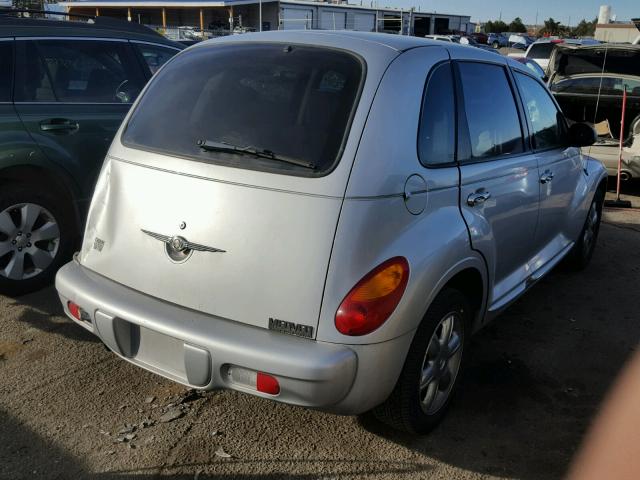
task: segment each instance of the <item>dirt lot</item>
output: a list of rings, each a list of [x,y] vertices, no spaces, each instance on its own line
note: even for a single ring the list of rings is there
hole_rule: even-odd
[[[612,380],[634,349],[639,338],[638,297],[640,274],[640,210],[607,211],[597,251],[590,267],[582,274],[555,272],[475,338],[469,350],[461,387],[449,415],[437,430],[427,437],[417,438],[392,432],[366,419],[339,417],[276,404],[229,391],[189,395],[183,388],[125,363],[109,352],[89,334],[63,317],[53,288],[18,299],[0,298],[0,479],[43,478],[149,479],[160,475],[175,479],[236,478],[242,479],[427,478],[457,479],[480,478],[548,479],[561,477]],[[167,411],[181,417],[165,423],[159,421]]]

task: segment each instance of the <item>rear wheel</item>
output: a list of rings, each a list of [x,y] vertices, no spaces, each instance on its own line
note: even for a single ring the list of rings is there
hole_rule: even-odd
[[[48,193],[37,191],[36,187],[26,184],[3,185],[0,195],[0,294],[19,295],[31,292],[41,288],[52,281],[57,270],[71,255],[77,235],[72,212],[64,202]]]
[[[590,206],[585,223],[578,240],[567,257],[567,265],[574,270],[582,270],[588,265],[593,255],[597,241],[601,222],[603,201],[604,201],[604,194],[600,189],[595,195]]]
[[[436,298],[429,309],[415,335],[396,386],[388,399],[384,403],[373,410],[375,417],[382,422],[397,429],[414,433],[426,433],[435,427],[443,417],[450,402],[462,361],[466,332],[470,317],[470,310],[465,295],[454,289],[445,289]]]
[[[500,45],[498,41],[494,41],[492,45],[494,49],[498,49],[500,46]]]

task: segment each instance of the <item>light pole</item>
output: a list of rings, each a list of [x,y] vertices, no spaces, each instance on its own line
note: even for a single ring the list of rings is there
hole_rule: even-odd
[[[262,32],[262,0],[259,0],[259,32]]]

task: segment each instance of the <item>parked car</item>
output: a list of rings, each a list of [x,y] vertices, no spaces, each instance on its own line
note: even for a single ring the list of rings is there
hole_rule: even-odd
[[[495,49],[508,46],[508,38],[500,33],[488,33],[487,45],[491,46]]]
[[[579,147],[594,142],[594,129],[579,123],[569,128],[547,88],[525,67],[502,56],[450,43],[435,44],[416,37],[357,32],[278,31],[222,38],[198,44],[175,56],[156,74],[125,120],[108,153],[93,197],[81,252],[57,273],[56,286],[65,312],[126,361],[196,389],[232,389],[268,399],[343,414],[358,414],[370,410],[394,428],[426,433],[442,418],[455,387],[467,342],[473,333],[524,293],[565,257],[577,268],[586,266],[595,248],[607,174],[600,163],[580,154]]]
[[[546,71],[548,67],[550,58],[555,48],[559,45],[571,45],[575,46],[588,45],[597,45],[601,43],[596,40],[592,39],[540,39],[529,46],[525,54],[525,57],[535,61]]]
[[[488,35],[484,33],[480,32],[475,32],[477,33],[472,33],[468,36],[470,36],[475,39],[478,43],[485,45],[487,45],[488,41]]]
[[[458,42],[462,45],[466,45],[481,49],[490,52],[499,54],[499,52],[493,48],[487,45],[483,45],[477,42],[473,37],[467,36],[460,37]]]
[[[542,69],[546,71],[552,53],[555,47],[564,42],[561,40],[555,40],[541,39],[531,44],[528,48],[525,54],[525,58],[535,61]]]
[[[460,37],[455,35],[424,35],[426,39],[442,41],[452,43],[460,43]]]
[[[578,47],[567,45],[559,46],[551,56],[549,86],[567,117],[573,121],[595,123],[599,136],[596,144],[584,150],[604,163],[610,176],[617,175],[618,161],[620,154],[619,143],[621,134],[624,142],[622,154],[622,180],[640,178],[640,46],[606,44],[608,45]],[[627,102],[625,112],[625,130],[620,132],[623,92],[626,88],[627,94]]]
[[[525,57],[515,57],[514,60],[524,65],[540,79],[545,83],[548,79],[545,72],[536,61],[529,59]]]
[[[95,18],[91,24],[77,21],[43,20],[17,18],[0,13],[0,196],[0,293],[16,295],[33,291],[52,281],[59,266],[69,260],[79,241],[87,208],[101,164],[114,135],[131,104],[156,69],[182,47],[141,26],[102,17]]]
[[[511,34],[508,39],[509,43],[509,47],[521,50],[526,50],[535,40],[528,36],[523,34]]]

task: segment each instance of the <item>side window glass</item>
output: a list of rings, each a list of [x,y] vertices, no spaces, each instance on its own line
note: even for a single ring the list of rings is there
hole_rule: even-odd
[[[152,75],[166,62],[178,52],[178,51],[174,49],[157,46],[142,44],[135,44],[143,57]]]
[[[535,80],[523,74],[517,73],[515,75],[521,92],[526,114],[532,127],[532,131],[534,142],[534,147],[539,150],[554,148],[558,148],[564,146],[565,130],[565,124],[562,115],[556,107],[549,94],[543,86]]]
[[[429,78],[423,101],[418,138],[418,152],[421,163],[426,166],[431,166],[451,163],[455,161],[455,123],[456,115],[455,108],[454,85],[451,66],[448,62],[435,68]]]
[[[16,101],[39,102],[91,103],[130,103],[134,101],[144,84],[142,73],[127,43],[123,42],[72,40],[38,40],[36,41],[19,41],[26,54],[18,56],[17,77]]]
[[[11,102],[11,92],[13,76],[13,41],[0,41],[0,102]]]
[[[517,109],[512,91],[504,68],[500,66],[480,63],[459,63],[460,73],[471,150],[471,154],[474,159],[481,159],[515,154],[523,151],[523,143],[521,126]]]

